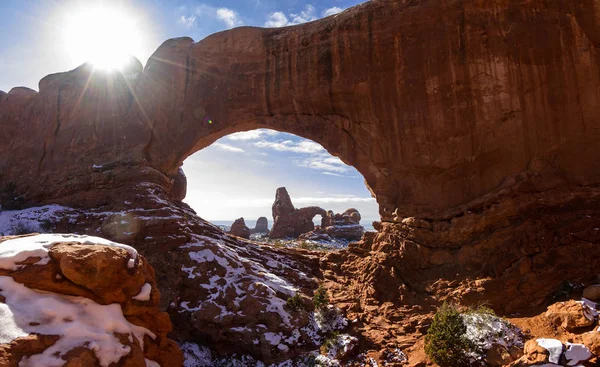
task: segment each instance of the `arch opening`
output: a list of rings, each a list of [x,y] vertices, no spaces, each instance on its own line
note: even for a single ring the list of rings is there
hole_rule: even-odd
[[[263,128],[229,134],[218,139],[207,147],[196,152],[185,159],[182,168],[187,178],[187,194],[184,200],[203,218],[228,230],[236,219],[243,218],[252,235],[262,233],[261,239],[298,238],[317,229],[335,225],[332,219],[337,212],[340,216],[351,208],[361,213],[358,223],[368,231],[374,230],[371,222],[378,220],[378,204],[365,184],[363,176],[354,168],[328,152],[321,144],[297,135]],[[257,223],[260,218],[266,218],[270,234],[266,235],[260,227],[265,223]],[[317,237],[327,238],[322,234]]]

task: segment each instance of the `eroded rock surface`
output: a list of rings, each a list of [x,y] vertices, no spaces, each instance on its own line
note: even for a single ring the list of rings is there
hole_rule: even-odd
[[[37,235],[39,236],[0,237],[0,302],[3,330],[0,334],[0,362],[1,366],[36,365],[49,365],[62,362],[70,365],[103,366],[114,363],[125,366],[146,366],[146,361],[153,361],[163,366],[180,366],[183,362],[182,354],[175,342],[166,337],[173,327],[167,313],[159,311],[160,296],[151,266],[131,248],[126,248],[98,238],[69,235]]]

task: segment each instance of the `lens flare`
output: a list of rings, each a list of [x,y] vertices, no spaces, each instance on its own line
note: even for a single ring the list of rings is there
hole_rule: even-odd
[[[90,62],[97,68],[108,70],[123,68],[130,59],[130,55],[134,54],[141,43],[141,35],[134,18],[127,15],[123,9],[111,8],[99,6],[77,9],[68,14],[64,30],[65,34],[65,44],[68,52],[76,65],[85,62]]]

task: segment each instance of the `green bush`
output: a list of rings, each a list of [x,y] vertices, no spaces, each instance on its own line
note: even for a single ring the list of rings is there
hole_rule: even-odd
[[[304,309],[304,304],[300,295],[296,293],[293,297],[289,297],[286,302],[286,306],[291,310],[294,311],[300,311]]]
[[[448,304],[444,304],[435,315],[431,325],[425,338],[425,352],[430,359],[441,367],[454,367],[469,366],[468,352],[476,350],[474,344],[466,338],[466,326],[463,321],[461,314],[457,308]]]
[[[331,349],[335,346],[339,333],[338,331],[334,331],[328,338],[324,340],[323,344],[321,345],[320,350],[322,354],[327,355]]]
[[[321,285],[315,292],[313,298],[313,302],[315,309],[319,309],[324,308],[329,304],[329,297],[326,289]]]

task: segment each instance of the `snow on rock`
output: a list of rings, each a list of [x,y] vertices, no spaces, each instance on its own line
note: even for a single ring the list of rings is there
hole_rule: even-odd
[[[536,339],[537,344],[549,352],[549,362],[556,364],[559,364],[560,358],[562,354],[563,350],[563,346],[561,341],[554,339],[539,338],[540,339]]]
[[[60,205],[46,205],[48,206],[36,207],[20,210],[0,210],[0,235],[17,235],[26,232],[46,232],[46,227],[61,218],[68,217],[71,209]]]
[[[40,354],[25,357],[20,363],[25,366],[61,366],[66,362],[61,358],[66,352],[88,343],[89,347],[95,354],[102,367],[117,362],[131,351],[131,347],[121,343],[114,333],[128,334],[131,342],[134,336],[142,346],[144,334],[154,338],[154,334],[145,328],[131,324],[124,318],[120,304],[100,305],[88,299],[32,290],[6,276],[0,276],[0,293],[5,299],[0,316],[0,324],[10,326],[3,329],[1,343],[8,343],[17,338],[32,333],[61,336],[59,340]]]
[[[592,354],[590,350],[583,344],[576,344],[566,343],[566,347],[565,356],[568,362],[566,363],[570,366],[574,366],[581,361],[585,361],[591,358]]]
[[[179,248],[182,260],[179,265],[183,287],[171,312],[174,318],[184,320],[177,323],[188,323],[196,335],[202,335],[204,339],[209,341],[209,346],[224,344],[236,339],[236,351],[272,363],[287,359],[290,354],[297,355],[300,350],[304,352],[316,349],[320,339],[318,328],[311,326],[313,313],[293,311],[286,304],[287,299],[299,293],[305,293],[315,285],[314,281],[302,271],[305,269],[282,251],[277,251],[252,243],[243,243],[228,236],[214,237],[192,234],[192,240]]]
[[[521,330],[507,321],[493,314],[473,312],[471,313],[460,314],[467,328],[465,336],[480,349],[489,350],[493,344],[498,344],[506,347],[510,347],[514,346],[519,348],[523,348],[523,336]]]
[[[347,334],[341,334],[335,336],[326,343],[326,356],[332,359],[341,360],[345,360],[357,351],[358,346],[359,346],[357,338]]]
[[[326,307],[318,310],[313,314],[314,320],[320,332],[325,333],[331,332],[344,329],[348,325],[348,321],[339,309],[332,305],[329,305]]]
[[[145,283],[142,287],[139,294],[131,298],[141,301],[146,301],[150,300],[150,297],[152,288],[151,284],[147,283]]]
[[[0,243],[0,269],[15,270],[19,269],[23,267],[20,263],[31,257],[39,257],[40,259],[36,264],[41,265],[45,265],[50,259],[48,255],[48,251],[54,244],[62,242],[74,242],[86,245],[94,245],[98,244],[108,246],[117,247],[126,250],[130,256],[130,262],[128,262],[128,267],[133,268],[138,255],[136,250],[129,246],[117,243],[97,237],[69,234],[39,234],[37,235],[15,238]]]

